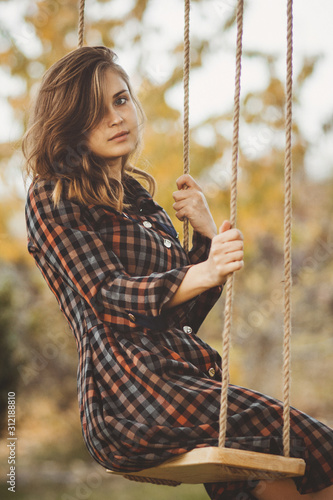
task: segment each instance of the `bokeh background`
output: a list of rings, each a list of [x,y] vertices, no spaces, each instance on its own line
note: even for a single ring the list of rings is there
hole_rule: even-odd
[[[7,488],[7,393],[16,392],[17,412],[17,500],[36,500],[125,500],[146,497],[151,499],[196,500],[208,498],[202,486],[159,487],[132,483],[121,478],[109,477],[86,451],[81,434],[76,389],[77,354],[74,340],[54,298],[26,250],[24,211],[26,188],[22,178],[23,159],[19,145],[29,117],[29,107],[43,72],[54,62],[77,45],[78,2],[74,0],[1,0],[0,5],[0,306],[0,387],[1,421],[0,460],[1,473],[0,498],[11,498]],[[232,352],[231,381],[281,398],[283,254],[283,169],[284,157],[285,1],[250,0],[246,2],[243,63],[238,225],[244,234],[246,245],[246,266],[236,279]],[[333,196],[333,80],[332,5],[329,0],[295,0],[294,121],[293,131],[294,203],[293,243],[293,316],[292,405],[333,426],[333,334],[333,233],[332,222]],[[147,115],[144,150],[137,164],[155,176],[158,184],[157,199],[173,217],[172,198],[176,179],[182,172],[182,118],[183,0],[86,0],[86,44],[111,46],[130,75]],[[228,217],[235,43],[235,0],[193,0],[191,14],[191,172],[201,185],[218,224]],[[201,328],[200,335],[220,351],[224,298],[222,297]],[[174,220],[178,230],[183,231],[180,222]]]

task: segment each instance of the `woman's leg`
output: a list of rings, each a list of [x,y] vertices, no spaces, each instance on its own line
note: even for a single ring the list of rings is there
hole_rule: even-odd
[[[301,495],[297,490],[294,481],[287,479],[288,480],[268,481],[261,481],[251,493],[259,500],[333,500],[333,486],[331,486],[318,492]]]

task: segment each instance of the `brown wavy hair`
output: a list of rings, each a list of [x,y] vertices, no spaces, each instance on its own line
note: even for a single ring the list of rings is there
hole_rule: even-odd
[[[131,87],[128,75],[121,66],[116,63],[117,56],[111,49],[101,46],[95,47],[82,47],[71,52],[55,63],[44,75],[33,108],[28,129],[23,139],[22,148],[26,161],[24,169],[25,175],[33,180],[42,179],[55,181],[53,200],[56,206],[65,190],[68,199],[74,199],[83,204],[103,204],[122,211],[124,192],[122,183],[111,177],[106,159],[99,157],[88,148],[88,135],[102,120],[106,107],[105,102],[105,72],[110,69],[121,77],[126,84],[138,114],[139,122],[139,139],[134,152],[122,158],[122,180],[128,175],[134,174],[147,182],[149,191],[153,196],[156,183],[150,174],[132,165],[130,161],[138,156],[142,142],[142,132],[145,116],[141,106]]]

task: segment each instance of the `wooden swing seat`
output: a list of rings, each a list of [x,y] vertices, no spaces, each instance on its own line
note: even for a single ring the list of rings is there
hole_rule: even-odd
[[[262,479],[278,479],[305,475],[305,462],[301,459],[235,449],[214,447],[205,448],[198,448],[186,453],[170,459],[158,466],[136,472],[123,473],[107,470],[107,472],[116,475],[121,475],[128,479],[141,482],[151,482],[157,484],[177,485],[181,483],[193,484]]]

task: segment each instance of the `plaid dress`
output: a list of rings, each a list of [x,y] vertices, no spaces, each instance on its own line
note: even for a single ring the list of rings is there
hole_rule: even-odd
[[[92,457],[103,466],[120,471],[132,471],[154,466],[171,457],[198,447],[217,445],[221,379],[221,356],[196,334],[203,320],[220,295],[222,288],[214,288],[185,303],[170,309],[164,309],[191,265],[207,259],[211,241],[194,231],[193,246],[187,258],[169,217],[134,177],[127,176],[124,181],[126,213],[120,213],[107,206],[97,205],[85,206],[64,197],[57,208],[52,204],[51,195],[54,185],[52,181],[39,180],[29,187],[26,208],[28,249],[57,300],[75,337],[79,356],[77,377],[80,414],[84,440]],[[282,406],[280,402],[253,391],[230,385],[228,415],[227,446],[262,452],[281,453]],[[333,484],[333,430],[293,408],[291,414],[291,455],[304,458],[307,464],[305,477],[296,480],[299,490],[304,493],[318,490]],[[238,498],[252,498],[250,491],[256,484],[234,483],[205,485],[211,499]]]

